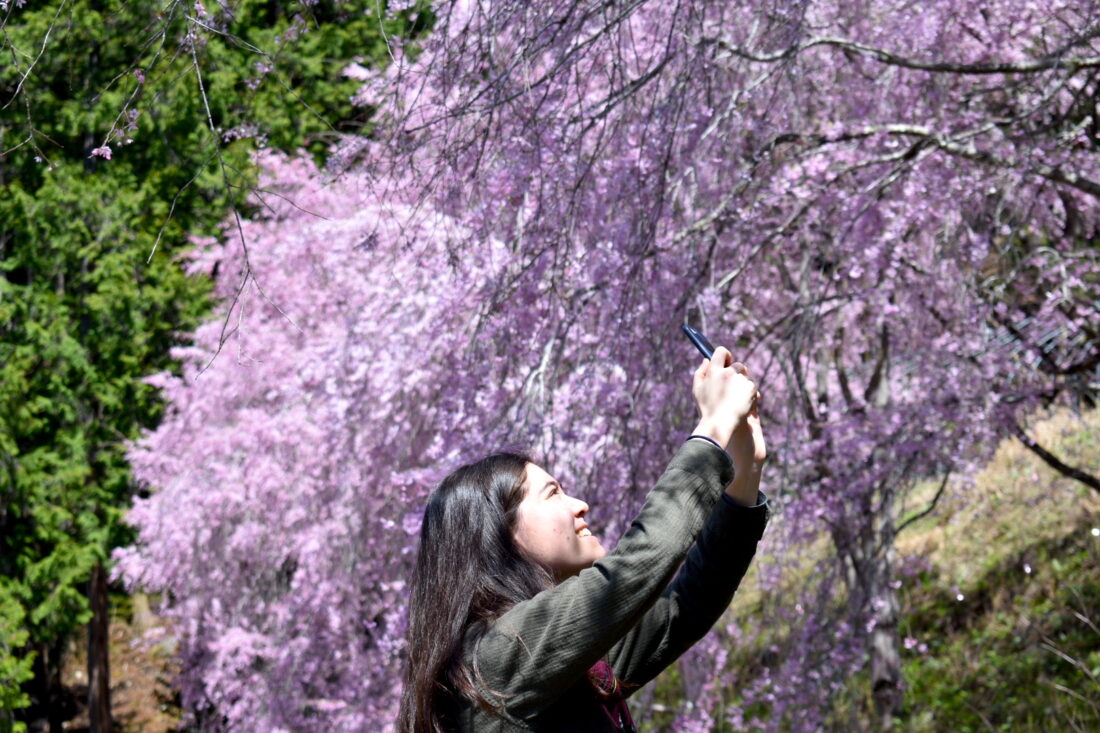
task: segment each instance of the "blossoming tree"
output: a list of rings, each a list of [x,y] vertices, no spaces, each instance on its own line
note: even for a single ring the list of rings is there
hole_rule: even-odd
[[[426,491],[455,463],[507,443],[534,447],[592,506],[593,523],[616,537],[691,422],[686,385],[695,359],[676,331],[688,319],[734,351],[760,378],[774,457],[769,488],[782,520],[760,558],[761,583],[779,589],[785,564],[821,536],[831,542],[814,584],[766,596],[764,620],[741,619],[709,637],[681,670],[686,700],[678,729],[713,727],[718,717],[771,729],[817,730],[854,671],[868,668],[876,715],[885,727],[902,711],[893,538],[915,510],[905,503],[917,479],[964,476],[1000,436],[1015,432],[1027,441],[1026,409],[1056,400],[1092,400],[1099,361],[1095,198],[1100,190],[1095,119],[1097,7],[1081,2],[849,3],[440,2],[434,34],[414,60],[400,54],[384,74],[348,69],[364,81],[359,100],[380,109],[380,139],[345,139],[324,171],[300,160],[270,157],[257,196],[264,213],[199,248],[192,266],[215,272],[229,315],[196,331],[183,379],[157,377],[174,410],[131,454],[136,472],[158,490],[131,512],[140,542],[117,557],[129,581],[164,591],[183,641],[183,697],[193,715],[216,727],[359,729],[393,720],[402,652],[404,580]],[[752,680],[732,680],[725,661],[740,639],[778,623],[792,631]],[[738,704],[721,707],[723,687],[735,686]]]

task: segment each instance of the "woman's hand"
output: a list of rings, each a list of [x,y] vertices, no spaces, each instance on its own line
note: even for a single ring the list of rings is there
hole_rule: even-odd
[[[754,465],[759,466],[763,465],[767,458],[767,451],[759,416],[755,410],[746,417],[744,422],[735,429],[730,441],[727,445],[727,451],[731,456],[736,470],[742,470]]]
[[[736,426],[726,450],[730,454],[734,467],[734,479],[726,489],[726,493],[737,502],[744,506],[755,506],[757,502],[763,466],[767,458],[767,451],[759,415],[760,392],[756,392],[751,410],[742,422]],[[739,370],[745,378],[750,378],[748,368],[738,363]]]
[[[735,365],[731,353],[723,347],[718,347],[710,360],[704,361],[694,374],[693,394],[701,415],[700,422],[694,433],[712,438],[720,445],[728,445],[737,427],[745,422],[753,407],[757,392],[755,384],[748,378],[744,365]]]
[[[759,414],[760,394],[757,390],[752,407],[745,419],[737,425],[727,446],[727,450],[733,461],[735,469],[738,473],[756,469],[763,465],[767,458],[767,449],[762,430]],[[748,369],[743,365],[735,363],[734,368],[741,367],[740,371],[747,378],[751,379]]]

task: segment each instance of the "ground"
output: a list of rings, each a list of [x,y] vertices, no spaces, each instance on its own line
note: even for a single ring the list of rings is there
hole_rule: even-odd
[[[175,672],[170,643],[144,644],[129,622],[120,618],[112,618],[110,626],[110,659],[111,705],[115,729],[121,733],[166,733],[177,729],[180,721],[180,711],[176,694],[171,685]],[[86,700],[87,684],[86,656],[82,644],[76,644],[68,658],[62,673],[63,684],[80,700]],[[81,705],[79,713],[63,725],[66,731],[80,732],[88,730],[89,722],[85,706]]]

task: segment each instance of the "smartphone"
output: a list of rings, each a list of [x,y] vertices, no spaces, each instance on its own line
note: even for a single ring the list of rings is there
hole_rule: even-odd
[[[681,328],[689,339],[703,355],[706,359],[711,359],[714,351],[714,347],[708,339],[698,330],[689,325],[685,324]]]

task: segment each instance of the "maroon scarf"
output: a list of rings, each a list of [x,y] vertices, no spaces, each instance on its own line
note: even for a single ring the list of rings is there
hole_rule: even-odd
[[[616,678],[609,664],[602,659],[589,670],[589,676],[601,706],[616,730],[623,731],[627,733],[637,733],[626,702],[626,693],[621,682]]]

